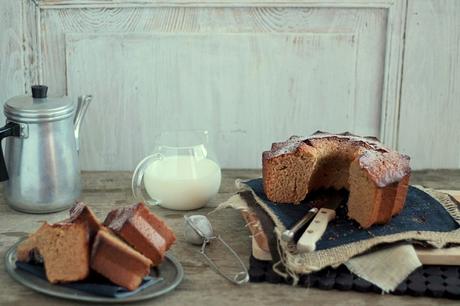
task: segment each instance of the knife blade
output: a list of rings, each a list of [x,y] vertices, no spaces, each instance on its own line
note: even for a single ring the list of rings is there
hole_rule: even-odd
[[[305,231],[300,238],[297,243],[297,251],[301,253],[310,252],[314,251],[316,248],[316,243],[320,240],[326,229],[328,225],[328,223],[336,217],[336,210],[340,205],[343,201],[343,197],[340,192],[338,192],[330,197],[328,201],[322,206]]]

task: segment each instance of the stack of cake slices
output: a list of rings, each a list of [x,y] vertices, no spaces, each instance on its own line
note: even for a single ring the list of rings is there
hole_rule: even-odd
[[[91,209],[80,201],[71,208],[69,219],[53,224],[44,223],[39,229],[20,244],[17,249],[17,260],[24,262],[43,262],[48,281],[52,283],[60,283],[78,281],[87,278],[91,270],[95,271],[108,279],[115,284],[130,290],[138,288],[145,276],[149,274],[151,268],[159,265],[163,260],[166,252],[176,240],[174,233],[165,223],[151,212],[144,204],[140,203],[110,211],[103,223],[99,221]]]

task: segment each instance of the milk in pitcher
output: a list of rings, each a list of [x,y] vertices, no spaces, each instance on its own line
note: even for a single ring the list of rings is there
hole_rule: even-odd
[[[190,210],[199,208],[205,205],[218,191],[221,180],[221,170],[217,163],[210,159],[191,155],[177,155],[175,156],[166,156],[151,163],[146,169],[144,175],[144,183],[145,189],[149,196],[158,201],[160,205],[166,208],[178,210]]]

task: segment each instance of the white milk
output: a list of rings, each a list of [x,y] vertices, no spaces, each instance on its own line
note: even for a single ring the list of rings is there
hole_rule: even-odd
[[[147,192],[151,198],[160,202],[160,205],[166,208],[178,210],[190,210],[199,208],[205,205],[211,197],[217,193],[221,182],[221,174],[220,167],[212,160],[205,158],[197,158],[193,156],[183,155],[169,156],[154,162],[146,168],[144,175],[144,185]]]

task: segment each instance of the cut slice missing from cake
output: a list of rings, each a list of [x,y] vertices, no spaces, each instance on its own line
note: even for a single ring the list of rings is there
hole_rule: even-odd
[[[73,223],[63,222],[50,225],[51,224],[45,223],[33,234],[19,245],[17,249],[17,261],[28,262],[32,261],[37,254],[42,258],[44,265],[47,279],[51,283],[60,283],[76,281],[85,279],[89,273],[89,233],[87,224],[83,223]]]
[[[407,192],[411,170],[409,164],[409,157],[387,148],[372,137],[360,137],[349,133],[333,134],[318,132],[308,137],[293,136],[284,142],[272,144],[271,150],[264,152],[262,156],[263,168],[263,183],[266,196],[272,201],[278,203],[291,203],[298,204],[312,191],[321,188],[347,189],[350,193],[348,204],[348,216],[356,221],[364,228],[368,228],[374,224],[383,224],[389,222],[392,216],[398,214],[403,208]]]
[[[107,216],[103,224],[112,230],[134,248],[152,261],[153,266],[159,265],[163,259],[166,252],[171,246],[175,242],[176,238],[173,232],[161,219],[156,216],[142,203],[138,203],[127,207],[112,210]]]
[[[132,248],[120,239],[111,233],[106,228],[98,231],[93,244],[91,255],[91,268],[114,283],[130,290],[134,290],[139,287],[142,281],[150,272],[151,261],[147,258]]]

